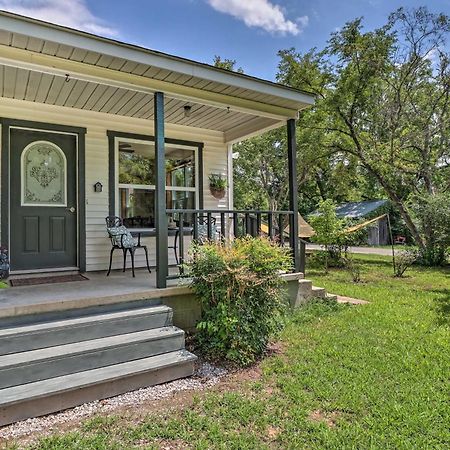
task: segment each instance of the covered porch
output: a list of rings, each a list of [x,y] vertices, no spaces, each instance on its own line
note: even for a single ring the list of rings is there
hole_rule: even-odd
[[[43,272],[50,270],[80,270],[95,278],[94,272],[107,269],[110,247],[105,226],[105,216],[119,216],[126,220],[128,228],[145,227],[154,231],[143,238],[149,249],[151,264],[155,269],[151,277],[142,272],[133,280],[126,271],[128,285],[136,287],[143,283],[152,288],[165,288],[173,283],[191,240],[198,238],[200,220],[206,225],[207,237],[211,238],[211,223],[215,222],[219,238],[226,239],[245,234],[259,235],[262,222],[269,225],[269,236],[284,245],[284,234],[276,231],[288,226],[292,231],[288,238],[296,271],[302,271],[303,262],[298,241],[296,151],[295,121],[299,111],[313,104],[313,96],[274,83],[227,71],[196,62],[31,19],[1,12],[0,17],[0,100],[2,129],[1,166],[1,245],[9,249],[12,273]],[[286,127],[290,188],[288,211],[237,211],[233,209],[232,147],[234,143],[281,126]],[[18,154],[25,151],[22,143],[48,141],[64,149],[65,142],[53,141],[59,135],[73,137],[74,153],[66,162],[73,165],[73,176],[65,178],[66,201],[38,205],[31,192],[29,205],[17,192],[17,177],[26,177],[26,170],[19,163]],[[220,199],[214,198],[209,187],[209,175],[223,175],[227,182],[226,194]],[[174,222],[180,237],[175,252],[172,229]],[[114,258],[114,269],[121,268],[121,258]],[[136,261],[138,268],[144,265],[143,254]],[[49,223],[47,218],[57,216],[59,220]],[[51,247],[43,256],[44,244]]]

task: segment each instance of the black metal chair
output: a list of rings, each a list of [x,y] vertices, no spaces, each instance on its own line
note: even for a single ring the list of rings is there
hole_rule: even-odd
[[[179,265],[180,261],[178,253],[178,243],[180,232],[178,228],[175,232],[174,236],[173,245],[168,244],[168,249],[173,249],[174,253],[174,255],[177,265]],[[170,232],[170,227],[169,230]]]
[[[110,257],[109,268],[107,274],[109,276],[111,269],[114,250],[122,250],[123,254],[123,273],[126,269],[126,256],[128,251],[131,255],[132,269],[132,274],[135,278],[134,255],[137,248],[143,248],[145,253],[147,269],[151,274],[151,270],[149,266],[148,253],[147,247],[141,244],[132,236],[130,232],[123,224],[123,220],[117,216],[109,216],[105,218],[107,230],[112,246],[110,253]]]
[[[203,216],[199,216],[196,218],[197,224],[197,237],[196,241],[201,244],[207,242],[208,240],[215,241],[219,238],[219,233],[217,229],[215,217],[210,217],[210,220],[208,224],[208,218]],[[211,239],[208,239],[208,226],[209,226]],[[194,236],[194,229],[192,232]]]

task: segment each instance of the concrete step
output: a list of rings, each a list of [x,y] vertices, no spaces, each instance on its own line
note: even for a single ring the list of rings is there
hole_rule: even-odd
[[[184,349],[184,331],[172,326],[90,340],[0,356],[0,389],[57,377],[84,371],[150,357],[156,355]]]
[[[326,291],[325,289],[320,287],[312,286],[312,289],[311,294],[312,298],[326,298]]]
[[[90,401],[111,397],[129,391],[189,376],[193,374],[196,357],[185,349],[165,354],[86,371],[4,389],[0,389],[0,426],[26,419],[77,406]]]
[[[0,355],[5,355],[17,352],[24,352],[53,346],[85,341],[105,337],[168,326],[172,325],[172,309],[166,306],[161,305],[142,308],[84,316],[8,328],[0,329]]]
[[[312,281],[307,279],[301,279],[299,280],[298,281],[298,298],[302,301],[308,300],[311,296],[312,292]]]

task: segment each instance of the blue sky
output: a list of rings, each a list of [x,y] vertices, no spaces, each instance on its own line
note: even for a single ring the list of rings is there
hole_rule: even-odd
[[[246,73],[270,80],[275,78],[278,63],[277,50],[294,47],[299,51],[306,51],[313,47],[323,48],[331,32],[339,28],[347,21],[363,15],[368,29],[382,25],[390,12],[401,6],[414,7],[426,4],[431,11],[450,14],[450,0],[344,0],[338,1],[322,0],[102,0],[0,0],[0,8],[88,31],[210,64],[215,55],[236,60]]]

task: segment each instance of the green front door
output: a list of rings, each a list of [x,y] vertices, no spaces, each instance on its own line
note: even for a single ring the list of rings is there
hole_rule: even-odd
[[[77,143],[75,135],[11,128],[10,135],[10,255],[12,270],[28,270],[73,267],[77,267],[77,173],[76,169],[77,155]]]

